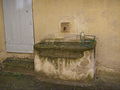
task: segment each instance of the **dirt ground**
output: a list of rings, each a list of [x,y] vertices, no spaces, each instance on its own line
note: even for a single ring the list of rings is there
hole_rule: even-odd
[[[38,76],[40,75],[34,72],[34,68],[33,65],[34,65],[33,61],[21,60],[22,59],[18,60],[15,59],[15,60],[9,58],[5,61],[4,61],[2,65],[3,69],[0,69],[0,90],[120,90],[120,82],[114,83],[116,82],[108,81],[106,82],[100,79],[101,78],[96,78],[94,81],[89,84],[82,84],[78,82],[76,83],[77,82],[67,81],[62,81],[50,79],[45,79],[47,78],[43,75],[44,76]]]
[[[120,85],[119,83],[115,84],[111,83],[107,83],[100,81],[97,82],[89,86],[85,85],[87,86],[81,86],[69,85],[65,85],[61,83],[61,84],[50,83],[41,81],[35,78],[34,76],[26,75],[18,73],[4,72],[0,72],[0,90],[120,90]]]

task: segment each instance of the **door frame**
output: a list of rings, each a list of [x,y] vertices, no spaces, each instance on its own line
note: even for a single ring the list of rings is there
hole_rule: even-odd
[[[5,25],[5,21],[4,12],[4,8],[3,4],[4,6],[4,1],[2,0],[2,6],[3,18],[3,23],[4,27],[3,25],[4,29],[4,34],[5,46],[5,51],[9,53],[9,51],[7,51],[7,42],[6,38]],[[35,36],[34,23],[34,19],[33,10],[34,12],[33,7],[33,0],[31,0],[32,4],[31,2],[32,7],[31,5],[32,12],[32,16],[31,14],[32,18],[33,30],[33,34],[32,32],[33,36],[33,42],[35,45]],[[34,53],[34,44],[33,47],[33,51],[31,52],[11,52],[14,53]]]

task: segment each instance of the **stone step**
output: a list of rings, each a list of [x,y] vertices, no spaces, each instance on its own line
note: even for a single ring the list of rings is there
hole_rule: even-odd
[[[13,58],[8,58],[2,62],[1,66],[0,64],[2,70],[4,71],[8,71],[19,72],[33,72],[34,70],[34,63],[33,59],[24,58],[24,59],[19,58],[15,58],[11,57]]]

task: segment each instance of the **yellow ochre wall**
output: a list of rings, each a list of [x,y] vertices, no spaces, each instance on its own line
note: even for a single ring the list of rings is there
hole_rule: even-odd
[[[33,13],[34,23],[35,37],[35,41],[36,43],[40,41],[42,39],[46,37],[48,36],[46,35],[55,35],[59,37],[60,37],[64,34],[61,34],[59,27],[59,23],[63,20],[63,22],[66,18],[69,20],[74,21],[75,26],[76,25],[73,31],[73,33],[78,33],[78,34],[82,31],[83,31],[87,34],[92,34],[96,36],[97,43],[96,52],[96,57],[97,65],[99,65],[101,67],[111,68],[116,70],[119,71],[120,71],[120,0],[33,0]]]
[[[2,6],[2,0],[0,0],[0,52],[4,51],[4,44],[5,46],[4,41],[4,31],[3,18],[3,13],[2,9],[3,11]]]

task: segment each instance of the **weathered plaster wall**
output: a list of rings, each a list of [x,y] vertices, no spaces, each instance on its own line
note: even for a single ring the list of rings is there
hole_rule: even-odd
[[[35,33],[35,41],[36,43],[40,41],[40,40],[44,38],[49,34],[55,34],[56,36],[60,36],[64,35],[60,32],[59,25],[60,21],[65,19],[66,18],[72,20],[70,21],[74,21],[76,26],[72,32],[73,33],[78,33],[79,35],[79,32],[83,31],[87,34],[92,34],[97,36],[97,46],[96,51],[97,49],[96,56],[97,65],[101,67],[110,68],[117,71],[120,71],[120,27],[120,0],[61,0],[33,0],[34,25]]]
[[[4,31],[4,26],[3,22],[4,24],[3,19],[3,7],[2,0],[0,0],[0,60],[1,60],[5,59],[6,55],[5,57],[5,44]]]

